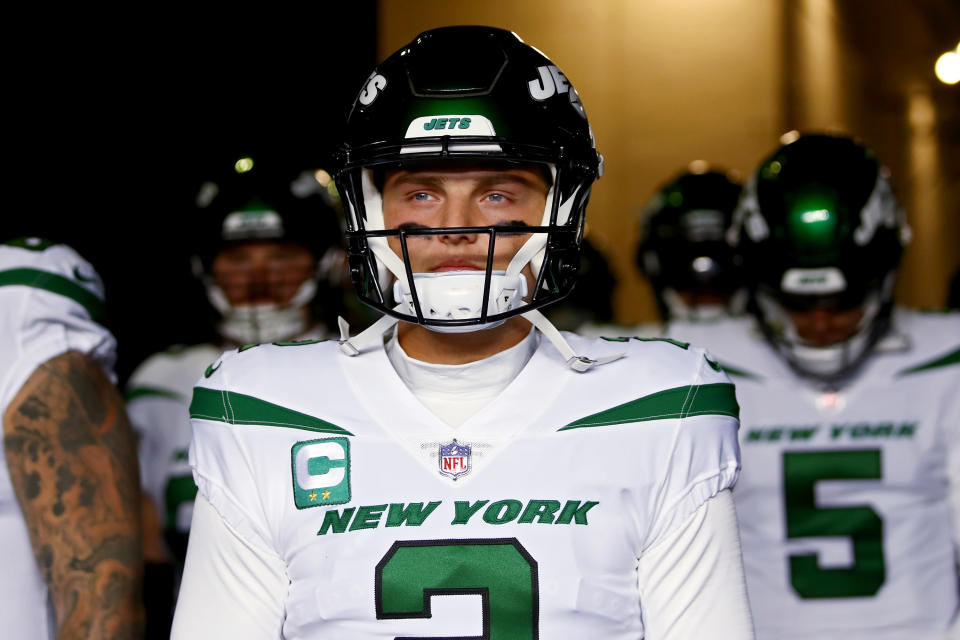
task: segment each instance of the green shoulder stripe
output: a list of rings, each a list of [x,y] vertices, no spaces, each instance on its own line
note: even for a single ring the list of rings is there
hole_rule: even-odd
[[[683,418],[699,415],[721,415],[739,418],[739,406],[736,399],[734,385],[727,383],[715,383],[713,384],[685,386],[661,391],[578,420],[563,427],[558,431],[580,428],[604,426],[654,420]]]
[[[70,298],[85,308],[91,318],[96,321],[103,320],[105,309],[104,302],[93,293],[79,284],[67,278],[60,275],[32,268],[18,268],[4,271],[0,271],[0,286],[8,286],[19,285],[37,288]]]
[[[195,386],[190,407],[190,418],[205,419],[239,425],[259,425],[295,428],[318,432],[352,436],[349,431],[318,418],[247,395],[233,392],[217,390]]]
[[[723,362],[719,362],[720,368],[730,376],[735,377],[741,377],[756,380],[762,380],[761,376],[733,367]]]
[[[172,390],[157,387],[141,386],[135,386],[127,389],[124,394],[125,401],[129,402],[138,398],[145,397],[160,397],[178,400],[183,399],[182,395]]]
[[[900,371],[897,375],[900,376],[941,367],[953,365],[960,363],[960,347],[953,351],[931,361],[906,369]]]
[[[37,252],[41,252],[57,244],[57,243],[38,237],[30,237],[24,236],[2,243],[6,245]]]

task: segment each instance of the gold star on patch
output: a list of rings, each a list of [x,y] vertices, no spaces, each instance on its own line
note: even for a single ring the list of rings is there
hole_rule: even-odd
[[[315,492],[311,492],[308,497],[311,501],[315,501],[317,498],[317,493]]]
[[[325,499],[329,499],[331,494],[330,495],[330,491],[326,490],[325,489],[322,493],[322,498]]]

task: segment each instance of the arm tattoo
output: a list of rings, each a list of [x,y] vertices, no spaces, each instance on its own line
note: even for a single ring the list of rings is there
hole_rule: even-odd
[[[134,438],[120,396],[101,369],[82,353],[67,352],[39,366],[10,404],[3,418],[5,453],[14,489],[25,517],[38,568],[48,584],[56,613],[58,638],[123,639],[143,637],[143,614],[140,591],[143,570],[139,522],[140,491]]]

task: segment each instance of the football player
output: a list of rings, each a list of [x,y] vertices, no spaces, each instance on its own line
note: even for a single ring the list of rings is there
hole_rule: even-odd
[[[69,247],[34,238],[23,238],[0,245],[0,413],[4,420],[0,468],[0,633],[7,638],[46,640],[53,638],[142,638],[143,614],[140,587],[143,568],[140,544],[140,498],[134,439],[120,396],[113,383],[115,339],[99,322],[104,312],[103,286],[94,268]]]
[[[872,150],[847,136],[793,135],[762,163],[747,184],[729,237],[741,254],[752,292],[753,317],[708,326],[674,322],[669,335],[706,344],[736,381],[742,423],[740,432],[744,469],[735,492],[749,593],[759,638],[871,639],[918,638],[942,640],[958,606],[957,554],[960,442],[960,315],[910,312],[893,306],[892,284],[910,233],[885,171]]]
[[[641,242],[637,246],[636,263],[651,282],[661,317],[664,322],[675,320],[707,321],[743,311],[745,294],[740,271],[734,253],[724,237],[740,195],[741,187],[735,175],[700,161],[693,161],[689,167],[660,188],[647,204],[642,213]]]
[[[165,626],[169,634],[177,567],[183,562],[196,487],[186,458],[190,440],[189,403],[194,382],[224,349],[265,342],[324,338],[332,335],[324,324],[316,321],[311,305],[320,287],[319,264],[329,246],[340,244],[330,238],[329,225],[338,233],[334,211],[314,197],[301,201],[291,193],[284,182],[264,179],[244,183],[239,179],[215,186],[208,182],[201,191],[200,227],[207,231],[194,261],[195,274],[200,278],[212,308],[217,312],[217,340],[188,346],[179,346],[150,356],[131,375],[126,392],[129,415],[139,438],[139,454],[144,488],[157,514],[146,534],[150,601],[158,605],[158,612],[149,611],[151,627]],[[159,605],[165,594],[167,607]]]
[[[272,344],[229,352],[210,366],[193,392],[191,461],[199,489],[172,637],[291,638],[631,638],[752,637],[730,491],[739,470],[733,385],[702,350],[678,342],[588,340],[554,330],[537,309],[566,295],[575,277],[586,199],[602,165],[580,99],[567,78],[550,60],[508,31],[484,27],[447,27],[426,32],[382,63],[366,80],[350,113],[336,180],[348,207],[348,252],[359,296],[385,316],[353,338],[345,325],[339,342]]]
[[[735,174],[696,160],[660,187],[643,208],[640,224],[640,239],[636,252],[636,264],[652,285],[661,322],[628,327],[587,323],[579,328],[580,334],[593,336],[628,335],[652,336],[663,335],[666,323],[672,320],[711,322],[745,311],[746,293],[736,256],[725,239],[742,188]]]

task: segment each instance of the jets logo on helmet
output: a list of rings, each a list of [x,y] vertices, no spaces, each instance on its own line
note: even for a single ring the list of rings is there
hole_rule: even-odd
[[[386,79],[375,72],[371,74],[357,98],[357,100],[361,105],[368,106],[378,97],[380,91],[386,87]]]

